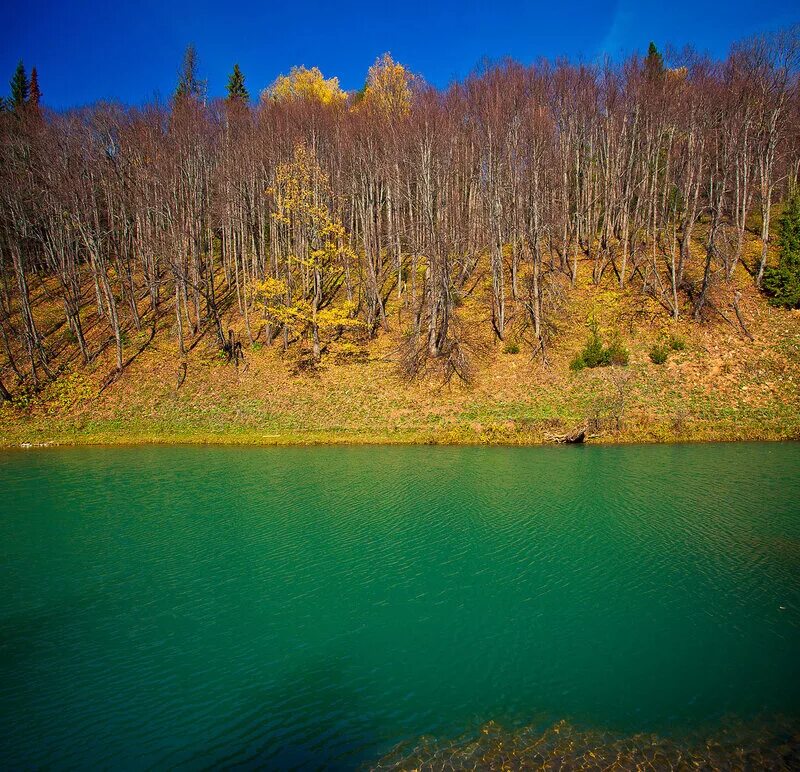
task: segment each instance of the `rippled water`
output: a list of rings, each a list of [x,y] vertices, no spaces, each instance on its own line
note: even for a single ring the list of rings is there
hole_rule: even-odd
[[[800,730],[800,446],[795,443],[650,447],[519,449],[447,448],[153,448],[40,450],[0,455],[0,767],[197,767],[229,765],[354,767],[374,763],[404,741],[412,753],[440,739],[476,734],[487,721],[529,733],[566,722],[582,731],[675,738],[723,730],[734,723]]]

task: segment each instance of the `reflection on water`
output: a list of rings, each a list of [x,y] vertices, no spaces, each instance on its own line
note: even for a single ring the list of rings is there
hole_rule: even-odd
[[[788,721],[774,720],[762,726],[728,724],[724,729],[719,729],[711,736],[680,741],[649,734],[622,736],[594,730],[579,730],[564,720],[544,730],[532,726],[508,731],[493,721],[485,725],[476,733],[446,741],[424,736],[414,743],[403,743],[371,767],[383,770],[508,770],[512,769],[631,770],[800,770],[800,731]]]

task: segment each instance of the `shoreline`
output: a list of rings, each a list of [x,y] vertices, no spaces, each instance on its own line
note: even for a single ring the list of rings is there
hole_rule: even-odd
[[[508,433],[493,437],[479,436],[470,437],[465,433],[419,434],[336,432],[294,432],[265,434],[258,432],[245,432],[232,431],[219,433],[190,432],[184,433],[137,433],[112,435],[99,432],[72,436],[59,433],[47,438],[19,437],[10,439],[0,436],[0,450],[27,450],[37,448],[180,446],[195,447],[386,447],[415,446],[466,447],[513,447],[526,448],[560,447],[562,444],[537,435]],[[793,432],[778,434],[771,432],[736,434],[724,431],[717,432],[691,431],[669,434],[658,432],[658,436],[634,429],[617,434],[589,435],[584,445],[609,447],[620,446],[689,445],[764,442],[776,443],[800,441],[800,436]]]

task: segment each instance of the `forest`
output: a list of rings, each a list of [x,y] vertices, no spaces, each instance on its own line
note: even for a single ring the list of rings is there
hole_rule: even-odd
[[[701,325],[719,318],[749,337],[734,277],[743,270],[768,303],[800,306],[800,214],[796,194],[800,169],[800,37],[796,28],[740,42],[721,62],[687,49],[663,56],[652,43],[647,54],[600,64],[489,62],[463,81],[437,89],[386,54],[370,66],[363,89],[348,94],[316,68],[296,67],[251,98],[238,64],[231,72],[226,98],[209,98],[195,48],[187,48],[172,99],[136,106],[106,103],[59,111],[46,109],[37,74],[20,64],[0,113],[0,393],[5,400],[39,391],[66,369],[90,365],[104,351],[112,352],[108,386],[162,328],[173,344],[176,370],[201,335],[236,365],[254,346],[279,346],[300,369],[314,370],[334,340],[371,339],[391,329],[401,341],[397,366],[408,379],[429,375],[467,382],[486,342],[518,349],[546,365],[559,326],[554,323],[574,288],[580,264],[592,279],[651,300],[665,319]],[[779,244],[774,237],[776,212],[784,212]],[[42,302],[58,310],[44,318],[36,310]]]

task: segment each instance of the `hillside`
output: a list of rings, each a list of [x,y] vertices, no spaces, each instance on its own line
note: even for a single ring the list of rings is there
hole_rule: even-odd
[[[219,349],[208,329],[195,339],[187,355],[185,380],[168,318],[160,320],[154,337],[148,328],[128,335],[127,348],[134,356],[121,375],[115,378],[111,341],[87,368],[79,366],[70,346],[61,345],[63,374],[32,400],[21,400],[0,409],[0,439],[3,445],[165,442],[282,444],[309,443],[538,443],[582,425],[588,426],[591,442],[646,442],[799,438],[800,430],[800,313],[769,307],[743,268],[734,281],[742,295],[740,309],[753,341],[747,340],[729,309],[706,322],[671,321],[659,306],[636,291],[617,291],[610,279],[597,288],[591,284],[591,264],[580,264],[578,283],[554,319],[555,330],[544,363],[520,334],[519,352],[489,338],[473,341],[473,376],[469,385],[455,378],[447,384],[436,374],[409,380],[399,365],[402,334],[396,321],[370,341],[356,331],[329,344],[317,369],[298,370],[300,346],[244,346],[245,361],[236,368]],[[570,371],[569,363],[587,338],[587,320],[594,317],[605,340],[616,332],[630,351],[630,365]],[[650,362],[650,347],[670,335],[686,342],[683,351],[671,351],[663,366]],[[43,326],[59,323],[59,308],[41,297],[36,313]],[[478,293],[459,308],[460,319],[468,321],[486,312]],[[99,348],[108,330],[96,324],[88,340]],[[732,288],[718,287],[721,311]],[[240,317],[231,312],[225,320],[242,331]],[[62,325],[50,338],[66,337]]]
[[[669,68],[656,48],[606,69],[560,62],[497,63],[438,89],[387,54],[374,61],[359,92],[346,92],[317,68],[294,67],[252,102],[239,71],[224,100],[207,100],[194,49],[187,48],[173,99],[137,107],[101,103],[79,110],[51,111],[24,91],[0,117],[0,438],[3,444],[170,442],[310,443],[314,442],[539,443],[582,429],[596,442],[780,439],[799,437],[800,317],[788,309],[800,307],[800,96],[794,62],[800,45],[793,30],[740,42],[720,62],[695,58]]]

